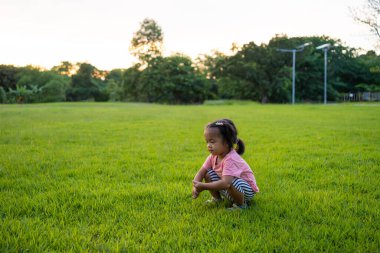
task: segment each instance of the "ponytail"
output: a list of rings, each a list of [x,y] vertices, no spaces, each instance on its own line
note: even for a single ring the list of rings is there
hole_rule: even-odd
[[[240,155],[244,154],[245,150],[245,146],[244,142],[240,139],[238,137],[237,142],[237,144],[235,149],[238,154]]]

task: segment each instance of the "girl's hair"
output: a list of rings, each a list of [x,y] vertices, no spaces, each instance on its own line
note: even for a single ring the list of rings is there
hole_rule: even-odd
[[[243,141],[239,138],[237,137],[238,133],[237,129],[234,123],[229,119],[221,119],[207,125],[206,128],[218,128],[220,133],[230,148],[233,148],[235,143],[237,145],[235,149],[238,154],[241,155],[243,154],[245,150],[245,146]]]

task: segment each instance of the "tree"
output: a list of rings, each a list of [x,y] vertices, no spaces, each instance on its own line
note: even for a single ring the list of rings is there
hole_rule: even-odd
[[[65,101],[66,99],[66,90],[70,81],[66,80],[62,77],[60,78],[56,78],[51,80],[44,85],[41,92],[42,94],[42,98],[40,102],[58,102]]]
[[[366,54],[360,55],[352,59],[351,63],[351,68],[355,75],[355,79],[353,80],[350,92],[375,92],[380,91],[380,57],[373,51],[368,51]]]
[[[206,78],[193,64],[191,58],[180,54],[176,54],[168,57],[163,57],[159,56],[152,59],[149,65],[145,68],[141,70],[140,63],[124,71],[124,90],[126,95],[126,99],[130,101],[153,102],[171,104],[194,103],[201,103],[208,97],[209,91],[209,82]]]
[[[103,101],[108,99],[106,95],[106,91],[105,86],[101,78],[103,75],[101,71],[100,71],[94,66],[88,63],[80,63],[79,66],[78,72],[72,76],[72,85],[67,91],[66,95],[68,100],[73,101],[79,101],[83,100],[94,99],[98,101]]]
[[[77,72],[79,67],[78,64],[73,64],[67,61],[62,61],[61,64],[56,66],[52,67],[51,71],[53,71],[61,75],[71,76]]]
[[[342,73],[346,73],[352,58],[352,50],[343,46],[341,42],[326,36],[299,37],[289,38],[285,36],[277,36],[270,41],[269,45],[278,48],[294,48],[310,41],[314,46],[306,47],[303,52],[297,54],[296,67],[296,98],[300,101],[323,101],[324,83],[324,54],[322,50],[315,50],[314,45],[316,46],[328,43],[335,46],[330,49],[328,55],[328,87],[327,92],[329,100],[339,100],[339,93],[343,91],[348,84],[344,80],[342,77]],[[282,64],[288,67],[292,67],[292,60],[289,54],[281,54]],[[287,76],[291,77],[291,71]]]
[[[380,0],[367,0],[367,4],[361,9],[357,11],[353,10],[352,11],[355,22],[356,21],[363,24],[368,26],[369,27],[371,32],[378,38],[378,44],[380,47],[380,22],[379,17],[380,19]]]
[[[11,102],[23,103],[46,102],[56,102],[65,100],[65,92],[67,87],[69,86],[70,80],[68,76],[62,76],[57,73],[53,71],[46,71],[36,67],[32,66],[23,67],[17,75],[17,80],[16,88],[11,88],[9,92]]]
[[[5,91],[9,91],[9,89],[16,89],[17,81],[18,83],[19,72],[21,72],[22,68],[16,67],[12,65],[0,65],[0,87],[3,87]]]
[[[219,98],[234,99],[249,99],[259,101],[265,103],[271,101],[279,101],[276,96],[288,97],[282,93],[285,89],[277,87],[283,84],[278,80],[286,80],[286,72],[284,73],[283,61],[279,60],[279,56],[273,48],[263,44],[259,46],[251,42],[236,50],[236,54],[232,56],[225,56],[218,54],[214,54],[214,58],[206,57],[204,64],[207,68],[209,72],[208,76],[217,83]],[[283,83],[287,86],[288,82]]]
[[[140,70],[141,65],[139,64],[135,64],[135,65],[127,69],[123,74],[123,83],[122,87],[124,96],[125,99],[129,101],[140,101],[140,95],[144,93],[143,87],[141,87],[140,82],[141,71]]]
[[[292,58],[290,54],[284,54],[277,51],[278,48],[294,48],[307,42],[312,42],[314,46],[329,43],[333,45],[341,44],[339,40],[335,40],[326,36],[300,37],[289,38],[285,35],[277,35],[267,44],[256,45],[253,41],[234,50],[235,54],[231,56],[217,54],[203,57],[199,66],[206,74],[209,79],[217,85],[216,93],[219,98],[232,99],[249,99],[264,103],[269,102],[276,102],[285,103],[289,102],[291,97],[292,71]],[[375,73],[380,69],[375,67],[377,63],[372,55],[366,64],[354,63],[355,55],[352,49],[342,46],[335,46],[328,53],[328,96],[331,101],[339,99],[339,93],[345,91],[349,85],[355,86],[359,77],[369,76],[368,71]],[[306,47],[302,53],[297,54],[296,69],[296,96],[298,101],[323,101],[323,90],[324,56],[323,52],[312,47]],[[367,71],[358,72],[357,66],[367,66]]]
[[[162,55],[163,39],[163,35],[161,27],[157,24],[155,20],[147,18],[145,18],[141,24],[140,28],[134,35],[131,42],[130,51],[132,55],[136,57],[140,60],[142,64],[150,64],[151,60],[157,57]]]
[[[0,103],[7,103],[7,95],[3,87],[0,86]]]
[[[124,91],[124,75],[123,77],[124,70],[120,69],[114,69],[107,73],[107,74],[104,81],[106,84],[106,90],[108,94],[110,101],[121,101],[126,98]]]
[[[207,55],[207,54],[199,56],[196,60],[196,65],[198,70],[201,74],[207,78],[209,84],[209,88],[208,92],[207,99],[218,99],[221,95],[223,99],[224,98],[230,98],[234,96],[229,97],[228,95],[224,96],[220,94],[224,93],[221,90],[222,85],[219,79],[221,77],[224,70],[224,67],[229,57],[222,53],[217,51],[213,51],[211,55]],[[232,93],[227,93],[230,94]]]
[[[44,71],[38,67],[32,66],[33,65],[29,65],[27,66],[22,68],[21,72],[17,75],[18,79],[17,86],[22,87],[32,88],[32,86],[42,87],[44,85],[51,79],[53,73]]]
[[[177,104],[184,103],[199,103],[204,101],[208,93],[208,83],[205,77],[198,71],[194,67],[191,58],[180,54],[176,54],[171,56],[163,58],[156,58],[161,59],[154,64],[155,71],[153,72],[157,73],[155,90],[159,95],[155,97],[155,102],[168,103],[173,103]]]
[[[110,79],[109,81],[108,79],[106,86],[106,90],[108,94],[109,98],[109,100],[114,102],[116,101],[120,101],[122,100],[123,90],[119,82],[118,84],[114,79]]]

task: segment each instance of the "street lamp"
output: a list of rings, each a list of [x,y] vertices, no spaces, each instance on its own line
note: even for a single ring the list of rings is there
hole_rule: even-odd
[[[298,46],[294,49],[277,49],[277,51],[284,52],[292,52],[293,56],[293,60],[292,75],[292,104],[296,103],[295,102],[295,72],[296,56],[296,52],[300,52],[304,50],[304,48],[312,44],[311,42],[307,42],[309,43],[305,43],[302,45]]]
[[[320,49],[324,51],[324,104],[327,104],[327,54],[328,50],[332,47],[330,43],[326,43],[328,44],[324,44],[317,47],[316,49]]]

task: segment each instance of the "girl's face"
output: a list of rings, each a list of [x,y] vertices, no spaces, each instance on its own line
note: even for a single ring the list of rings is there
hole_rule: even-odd
[[[229,152],[229,148],[227,144],[220,133],[218,128],[206,128],[204,132],[205,139],[207,144],[207,148],[209,152],[213,155],[216,155],[221,156],[225,155]]]

